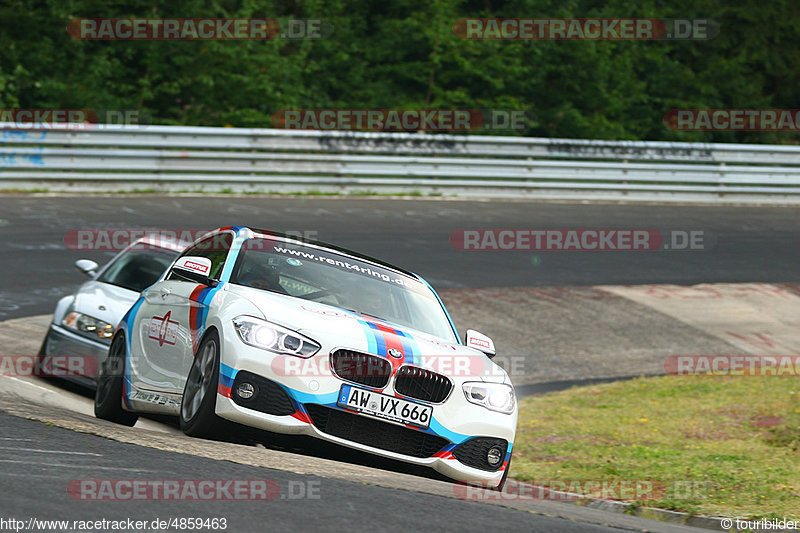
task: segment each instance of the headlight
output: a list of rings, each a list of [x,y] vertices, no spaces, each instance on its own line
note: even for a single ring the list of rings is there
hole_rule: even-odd
[[[114,326],[108,323],[90,316],[74,311],[66,315],[62,322],[64,326],[77,331],[86,336],[98,339],[102,341],[106,341],[110,340],[114,333]]]
[[[515,396],[513,388],[509,385],[500,383],[474,382],[468,382],[463,384],[463,390],[468,401],[475,404],[483,406],[491,410],[508,414],[512,413],[515,405]]]
[[[270,351],[279,354],[293,355],[306,358],[312,356],[320,349],[320,345],[295,331],[290,330],[269,322],[248,316],[239,316],[232,321],[240,338],[245,344]]]

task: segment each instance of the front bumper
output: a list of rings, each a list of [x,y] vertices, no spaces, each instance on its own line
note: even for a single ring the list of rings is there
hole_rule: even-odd
[[[44,343],[44,355],[69,356],[87,356],[95,359],[97,364],[93,368],[99,369],[102,362],[106,359],[108,352],[108,346],[100,342],[89,339],[73,332],[56,324],[51,324]],[[91,387],[96,385],[95,381],[97,377],[96,373],[90,376],[71,376],[62,378]]]
[[[508,443],[507,456],[502,467],[498,471],[490,472],[463,464],[453,456],[452,447],[443,449],[428,457],[415,457],[367,445],[326,433],[317,428],[309,419],[303,419],[302,414],[278,416],[259,412],[239,406],[230,398],[217,394],[216,415],[231,421],[277,433],[304,435],[315,437],[334,443],[376,455],[418,465],[429,467],[454,480],[481,484],[489,486],[497,486],[502,478],[510,456],[512,443]],[[380,424],[391,424],[381,420]],[[364,416],[354,414],[350,416]]]
[[[509,460],[515,434],[517,416],[516,411],[510,415],[492,412],[484,407],[468,403],[460,390],[455,390],[444,403],[434,405],[433,418],[428,430],[413,429],[343,409],[336,404],[341,384],[348,383],[331,374],[312,376],[275,376],[269,357],[259,350],[242,350],[240,345],[237,359],[221,366],[216,408],[216,412],[220,417],[239,423],[277,433],[307,435],[380,456],[432,468],[451,479],[494,486],[500,483]],[[239,371],[246,371],[277,383],[285,392],[294,407],[292,414],[271,414],[243,406],[232,398],[232,387]],[[473,439],[487,437],[504,440],[506,447],[506,453],[501,466],[494,471],[465,464],[454,455],[458,447]],[[366,438],[362,433],[376,433],[380,435]]]

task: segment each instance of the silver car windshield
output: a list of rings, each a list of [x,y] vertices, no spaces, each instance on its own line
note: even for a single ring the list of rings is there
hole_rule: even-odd
[[[244,242],[230,281],[238,284],[318,302],[378,318],[397,325],[409,327],[452,342],[458,342],[445,312],[437,297],[425,283],[399,272],[330,251],[266,238],[253,238]]]
[[[133,249],[123,252],[113,259],[111,264],[103,271],[97,281],[119,286],[136,292],[140,292],[155,283],[177,256],[179,252],[157,248],[159,249],[147,249],[139,250]]]

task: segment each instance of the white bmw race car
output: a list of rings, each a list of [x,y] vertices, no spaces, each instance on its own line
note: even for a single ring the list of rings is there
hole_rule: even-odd
[[[309,435],[366,452],[432,468],[452,479],[500,487],[507,477],[517,421],[515,392],[505,371],[491,361],[495,347],[489,338],[469,329],[463,344],[437,293],[419,276],[379,261],[324,243],[302,241],[270,232],[235,226],[214,230],[187,248],[156,284],[146,289],[119,323],[98,379],[94,410],[98,417],[129,425],[135,424],[139,413],[178,415],[183,432],[192,436],[212,435],[223,425],[222,419],[278,433]]]

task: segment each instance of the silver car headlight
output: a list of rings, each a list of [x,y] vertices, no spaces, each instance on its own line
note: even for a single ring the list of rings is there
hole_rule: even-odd
[[[85,336],[99,340],[108,343],[113,336],[114,332],[114,326],[106,322],[90,316],[74,311],[70,311],[62,321],[62,325],[76,331]]]
[[[476,382],[465,382],[462,387],[467,400],[472,403],[483,406],[490,410],[508,414],[513,412],[515,405],[515,395],[513,387],[509,385],[500,383]]]
[[[240,316],[233,319],[234,326],[241,340],[248,345],[270,351],[277,354],[287,354],[306,358],[312,356],[321,348],[319,344],[297,332],[257,318],[248,316]]]

